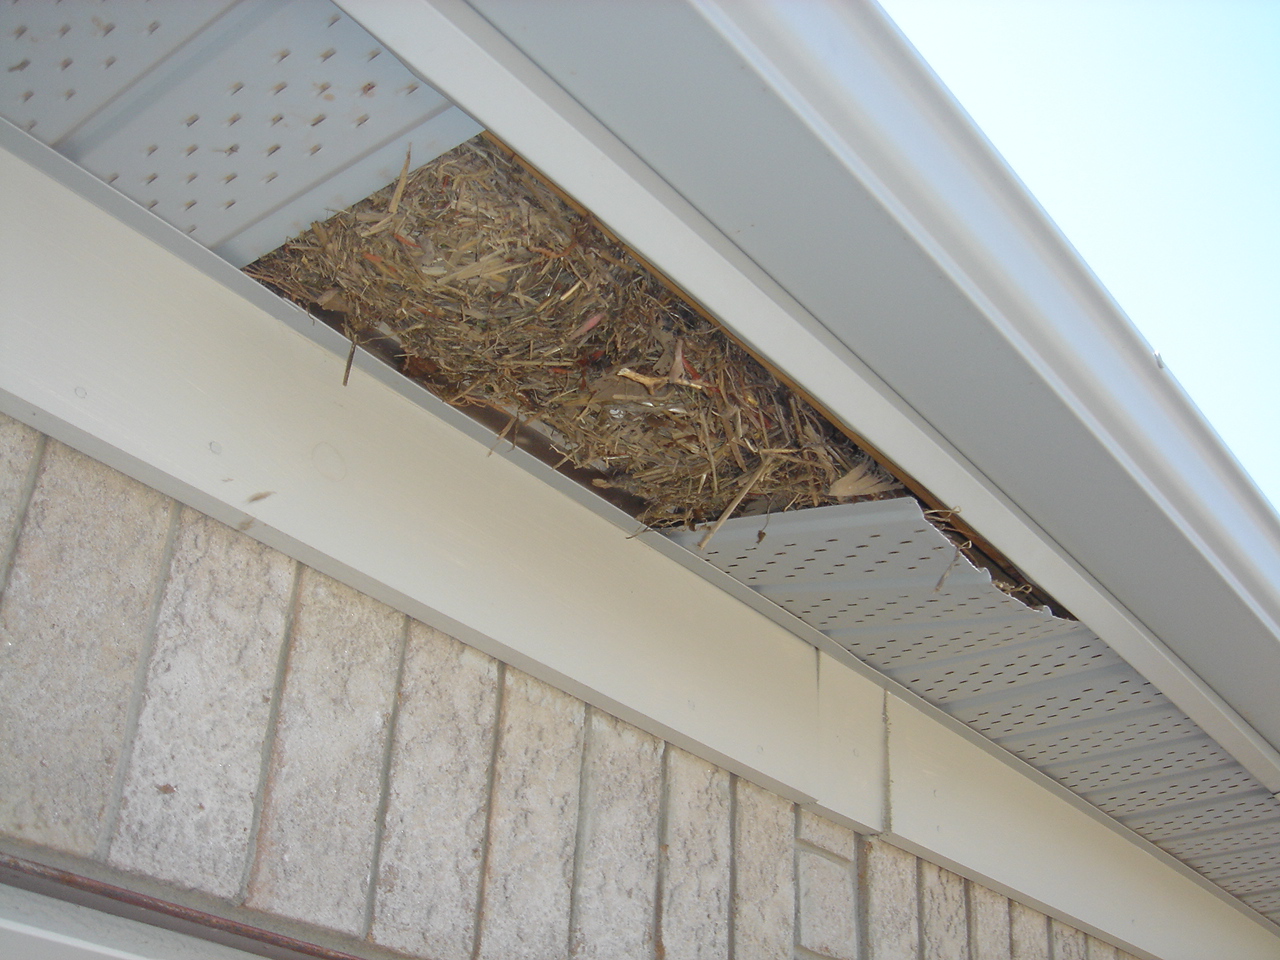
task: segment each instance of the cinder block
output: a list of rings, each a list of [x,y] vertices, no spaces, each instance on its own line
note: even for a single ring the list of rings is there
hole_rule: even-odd
[[[423,624],[411,621],[402,680],[371,939],[408,954],[444,960],[469,960],[473,950],[495,725],[499,669],[497,661]]]
[[[1038,911],[1017,902],[1012,902],[1010,907],[1011,951],[1013,960],[1049,960],[1050,956],[1048,918]]]
[[[866,884],[869,960],[916,960],[919,947],[919,917],[917,887],[917,860],[913,855],[879,840],[871,840],[865,846],[864,875]]]
[[[0,610],[0,784],[0,831],[76,854],[92,856],[105,829],[125,737],[131,697],[140,668],[162,569],[172,501],[135,481],[54,441],[49,442],[24,523]]]
[[[1051,924],[1052,960],[1088,960],[1087,953],[1087,935],[1081,931],[1054,919]]]
[[[1117,947],[1092,937],[1087,937],[1087,960],[1121,960],[1121,954]]]
[[[11,548],[16,540],[22,502],[39,445],[40,433],[0,413],[0,577],[2,577]]]
[[[779,796],[746,781],[738,780],[736,786],[734,933],[734,955],[737,960],[779,960],[792,957],[795,943],[794,920],[795,916],[794,855],[795,822],[793,805]]]
[[[121,810],[108,858],[114,865],[227,898],[239,893],[248,856],[270,706],[293,587],[295,563],[290,558],[188,508],[182,514],[161,603],[143,703],[129,761]]]
[[[489,839],[478,957],[496,960],[543,960],[568,956],[571,888],[579,798],[579,784],[584,722],[584,703],[512,668],[506,670],[489,824]]]
[[[926,861],[921,861],[920,868],[921,889],[922,949],[924,960],[968,960],[968,921],[965,898],[964,879],[951,872]]]
[[[401,614],[309,568],[303,568],[287,669],[247,905],[355,935],[362,935],[374,851],[375,823],[381,792],[381,773],[401,650],[404,619]]]
[[[976,884],[970,884],[970,912],[972,925],[973,951],[973,960],[1010,960],[1010,905],[1008,899],[993,891]]]
[[[715,960],[729,957],[730,865],[731,858],[730,779],[728,772],[674,747],[668,747],[666,763],[666,824],[663,842],[663,886],[659,952],[669,960]]]
[[[595,709],[588,715],[576,878],[572,954],[576,958],[606,960],[622,957],[647,957],[653,953],[659,840],[658,827],[663,742]]]
[[[800,809],[797,835],[799,839],[829,852],[846,860],[853,861],[856,855],[857,835],[853,830],[830,821],[808,810]]]
[[[809,950],[837,960],[856,960],[858,940],[855,872],[852,864],[837,860],[813,851],[801,848],[797,855],[799,894],[799,945]]]

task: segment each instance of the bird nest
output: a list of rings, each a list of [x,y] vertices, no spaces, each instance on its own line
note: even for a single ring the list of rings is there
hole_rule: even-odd
[[[593,220],[560,197],[498,144],[477,137],[409,174],[408,165],[397,183],[312,228],[246,268],[248,274],[339,327],[356,344],[376,348],[442,399],[492,424],[501,437],[542,450],[542,456],[623,506],[645,525],[667,526],[903,493],[863,450]]]

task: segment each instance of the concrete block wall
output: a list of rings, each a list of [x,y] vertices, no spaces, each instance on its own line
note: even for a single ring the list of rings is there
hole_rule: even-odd
[[[0,421],[0,850],[362,957],[477,958],[829,958],[839,960],[1123,960],[1128,954],[891,845],[828,821],[414,620],[10,419]]]

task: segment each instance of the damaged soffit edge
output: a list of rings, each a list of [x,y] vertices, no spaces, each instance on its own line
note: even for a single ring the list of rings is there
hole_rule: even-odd
[[[336,7],[297,0],[291,3],[171,3],[162,8],[111,1],[79,10],[32,2],[15,4],[0,42],[5,62],[0,97],[4,116],[236,265],[247,263],[334,209],[342,209],[393,180],[410,148],[415,166],[473,136],[481,127],[410,72]],[[760,518],[729,521],[706,553],[710,563],[869,664],[1038,768],[1272,919],[1280,921],[1280,802],[1087,628],[1031,608],[1000,591],[927,522],[914,500],[897,500],[773,516],[764,530]]]
[[[1280,702],[1273,693],[1280,655],[1280,520],[1061,235],[874,3],[677,0],[654,6],[553,4],[539,12],[507,0],[415,6],[415,21],[441,35],[461,34],[452,48],[433,35],[430,56],[411,30],[389,42],[402,58],[604,217],[627,225],[639,247],[680,249],[658,265],[724,316],[730,326],[940,497],[1076,614],[1086,617],[1274,790],[1280,789]],[[373,33],[391,37],[389,20],[375,2],[342,1]],[[618,175],[602,186],[600,155],[616,158]],[[576,161],[565,140],[574,140],[592,164]],[[663,69],[653,70],[652,49],[666,50]],[[744,277],[759,286],[759,297],[735,285]],[[637,185],[653,195],[619,200]],[[1222,636],[1230,637],[1232,656],[1221,655]]]
[[[930,523],[914,499],[901,498],[727,521],[704,550],[705,560],[810,626],[858,658],[1047,775],[1270,918],[1280,921],[1280,801],[1159,691],[1084,625],[1029,606],[999,588]],[[670,536],[693,551],[701,534],[681,531]]]

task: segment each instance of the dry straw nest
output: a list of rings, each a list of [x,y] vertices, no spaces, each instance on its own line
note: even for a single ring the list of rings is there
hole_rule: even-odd
[[[587,216],[571,207],[497,144],[475,138],[402,178],[397,183],[321,224],[246,268],[250,275],[340,326],[356,343],[391,343],[399,367],[450,403],[489,417],[510,440],[536,430],[564,469],[575,469],[649,525],[695,524],[749,511],[759,513],[902,492],[856,445]]]

